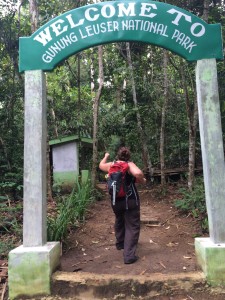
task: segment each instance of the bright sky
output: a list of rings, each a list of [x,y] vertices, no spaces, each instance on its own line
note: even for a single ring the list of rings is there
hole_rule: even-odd
[[[1,12],[4,16],[7,12],[8,11],[12,9],[17,9],[19,5],[19,0],[18,1],[4,0],[0,0],[0,2]],[[3,9],[2,7],[3,5]]]

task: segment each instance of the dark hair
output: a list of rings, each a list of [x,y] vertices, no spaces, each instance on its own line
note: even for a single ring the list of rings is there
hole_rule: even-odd
[[[130,160],[130,155],[131,157],[130,150],[126,147],[122,147],[118,150],[117,155],[117,159],[119,160],[126,161],[126,162]]]

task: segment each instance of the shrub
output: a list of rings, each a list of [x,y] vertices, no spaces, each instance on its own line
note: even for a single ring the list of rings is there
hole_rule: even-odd
[[[190,190],[184,188],[180,189],[180,192],[182,196],[182,199],[176,199],[174,205],[180,210],[187,213],[191,213],[194,218],[199,218],[201,223],[202,230],[204,231],[208,231],[208,221],[206,207],[205,197],[205,193],[203,179],[202,177],[197,177],[196,180],[193,190],[194,191],[188,191]]]
[[[76,185],[71,194],[67,197],[62,198],[60,202],[57,205],[56,211],[57,211],[55,216],[49,216],[47,220],[47,231],[48,241],[64,241],[69,231],[69,228],[73,226],[80,221],[83,221],[85,217],[85,213],[88,206],[93,200],[91,185],[89,181],[84,183],[80,183],[77,181]]]

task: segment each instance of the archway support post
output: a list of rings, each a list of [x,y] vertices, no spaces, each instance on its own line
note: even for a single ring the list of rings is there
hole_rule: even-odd
[[[9,254],[9,295],[11,300],[19,296],[24,295],[50,294],[50,289],[51,275],[54,270],[59,264],[60,250],[60,244],[56,242],[47,243],[46,212],[46,150],[47,134],[46,101],[46,85],[45,74],[40,70],[34,71],[25,71],[25,98],[24,149],[24,193],[23,212],[23,245],[13,250]]]
[[[224,151],[223,146],[220,108],[217,77],[216,59],[205,59],[197,61],[196,72],[197,95],[199,115],[199,122],[202,154],[206,204],[207,208],[210,238],[195,238],[195,246],[197,261],[201,267],[205,274],[208,282],[213,285],[225,284],[225,229],[224,207],[225,195],[225,191],[224,187],[225,179]]]

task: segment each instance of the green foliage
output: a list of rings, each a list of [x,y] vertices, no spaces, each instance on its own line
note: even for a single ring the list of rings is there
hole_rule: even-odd
[[[68,235],[69,229],[85,219],[85,213],[89,204],[93,201],[92,191],[90,182],[80,183],[77,180],[76,186],[68,197],[62,197],[61,200],[57,204],[57,214],[54,216],[49,216],[47,220],[47,231],[48,241],[64,241]]]
[[[4,259],[6,256],[7,258],[7,256],[9,252],[10,251],[15,247],[14,242],[10,239],[6,240],[0,240],[0,258]]]
[[[177,208],[183,212],[188,213],[189,213],[195,218],[199,218],[201,222],[201,226],[204,231],[208,231],[208,223],[206,207],[205,198],[205,193],[203,179],[202,177],[197,177],[196,180],[193,190],[191,191],[185,188],[181,188],[180,191],[182,198],[180,199],[176,199],[174,203]]]
[[[11,203],[8,197],[4,196],[0,196],[0,233],[1,237],[0,242],[0,258],[3,258],[7,256],[9,251],[16,247],[20,242],[21,244],[22,236],[22,204],[19,202],[15,202]]]
[[[22,183],[23,181],[22,170],[20,173],[18,167],[18,173],[14,173],[10,172],[5,173],[3,177],[2,178],[3,182],[0,183],[0,195],[6,195],[14,200],[17,200],[21,198],[22,197],[23,187]]]

